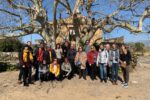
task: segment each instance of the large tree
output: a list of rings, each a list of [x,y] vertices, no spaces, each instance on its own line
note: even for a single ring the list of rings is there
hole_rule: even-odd
[[[2,0],[0,2],[0,16],[1,20],[0,25],[0,36],[4,38],[11,37],[18,37],[27,35],[35,33],[40,35],[49,43],[55,43],[56,38],[62,34],[60,31],[60,27],[61,25],[66,23],[65,19],[69,17],[72,18],[73,22],[72,20],[73,29],[75,32],[76,41],[83,41],[91,39],[96,31],[99,29],[103,31],[108,33],[112,32],[115,28],[119,27],[127,30],[131,32],[132,33],[148,33],[150,32],[149,27],[150,29],[150,25],[145,21],[148,21],[150,17],[150,0],[4,0],[6,1]],[[82,29],[81,27],[82,24]]]

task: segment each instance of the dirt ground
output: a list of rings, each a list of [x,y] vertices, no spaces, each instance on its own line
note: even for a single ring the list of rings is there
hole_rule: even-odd
[[[18,74],[19,72],[17,71],[0,73],[0,100],[150,100],[150,57],[140,57],[138,63],[137,69],[130,73],[130,78],[129,87],[126,89],[121,86],[121,82],[117,82],[120,83],[116,86],[112,85],[109,81],[107,84],[103,83],[100,83],[100,80],[92,81],[88,78],[86,81],[81,79],[78,79],[78,77],[73,78],[72,80],[68,80],[66,79],[61,82],[56,81],[52,82],[45,82],[41,85],[40,86],[38,81],[33,85],[28,86],[30,87],[23,87],[22,85],[18,85],[17,82]]]

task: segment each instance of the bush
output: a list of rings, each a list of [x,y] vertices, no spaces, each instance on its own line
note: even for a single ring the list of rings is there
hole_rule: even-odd
[[[144,50],[144,44],[142,43],[135,43],[136,52],[137,51],[143,52]]]
[[[3,52],[16,52],[21,48],[22,48],[23,45],[19,39],[7,39],[5,40],[0,40],[0,51]]]
[[[7,63],[1,62],[0,63],[0,72],[11,71],[19,69],[17,67],[17,65],[12,65]]]

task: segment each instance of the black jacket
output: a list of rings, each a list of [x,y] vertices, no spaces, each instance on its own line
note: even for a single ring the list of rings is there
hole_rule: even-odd
[[[73,62],[75,58],[76,54],[76,50],[74,49],[70,49],[67,54],[67,59],[68,57],[69,62]]]
[[[127,54],[122,53],[124,54],[120,54],[120,60],[122,61],[126,61],[127,63],[127,65],[129,65],[131,60],[131,54],[129,50],[128,49]]]
[[[46,61],[46,65],[47,64],[53,63],[51,62],[55,59],[53,58],[56,58],[56,54],[54,50],[48,51],[47,49],[44,53],[43,61],[44,60]],[[51,52],[51,56],[52,58],[51,57],[52,61],[50,61],[50,53],[48,52]]]

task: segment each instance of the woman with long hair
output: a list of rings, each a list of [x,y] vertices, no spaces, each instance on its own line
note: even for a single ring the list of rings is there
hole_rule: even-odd
[[[131,59],[131,55],[130,52],[124,44],[121,46],[120,59],[120,63],[123,75],[124,82],[122,84],[123,87],[127,88],[128,87],[129,77],[129,67]]]
[[[82,76],[86,81],[86,68],[87,56],[86,52],[83,51],[81,46],[80,46],[77,53],[76,54],[75,60],[75,64],[78,68],[79,72],[79,80]]]
[[[56,44],[56,46],[55,51],[58,62],[60,65],[62,62],[62,54],[63,52],[61,47],[60,44]]]

